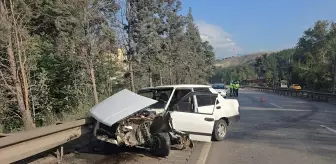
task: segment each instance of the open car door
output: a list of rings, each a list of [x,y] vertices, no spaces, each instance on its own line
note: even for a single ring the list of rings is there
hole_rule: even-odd
[[[207,142],[211,142],[212,134],[215,121],[215,117],[213,115],[214,108],[216,100],[218,94],[198,92],[190,92],[175,104],[172,104],[172,109],[168,109],[170,113],[172,120],[172,124],[174,129],[189,134],[191,140]],[[208,97],[210,101],[207,103],[213,103],[211,108],[211,104],[207,104],[207,111],[202,113],[198,112],[197,107],[197,103],[193,103],[198,99],[195,97]],[[214,97],[216,99],[211,101]]]

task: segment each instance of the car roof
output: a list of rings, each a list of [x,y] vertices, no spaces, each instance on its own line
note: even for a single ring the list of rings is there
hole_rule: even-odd
[[[207,85],[191,84],[179,84],[175,85],[166,85],[151,87],[143,88],[139,90],[153,89],[168,88],[210,88],[211,86],[212,85]]]

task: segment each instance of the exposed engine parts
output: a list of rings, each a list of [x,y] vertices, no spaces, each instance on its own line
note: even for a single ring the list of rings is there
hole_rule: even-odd
[[[172,128],[171,122],[169,114],[161,114],[157,115],[153,112],[143,110],[124,119],[113,125],[112,127],[104,126],[99,127],[99,131],[102,133],[96,136],[105,141],[113,143],[118,145],[135,146],[139,146],[148,148],[153,149],[152,151],[158,155],[167,156],[166,152],[161,149],[162,147],[170,150],[170,145],[172,144],[176,145],[178,149],[185,149],[189,147],[192,149],[193,145],[187,134],[177,131]],[[156,146],[160,146],[160,151],[154,151],[153,150],[157,150]],[[164,145],[158,145],[158,143],[162,144]],[[115,137],[115,140],[111,139]]]
[[[116,131],[117,142],[120,144],[124,144],[130,146],[148,145],[150,142],[150,134],[149,130],[152,123],[152,121],[155,117],[153,114],[147,111],[142,111],[138,113],[137,113],[132,116],[121,121]]]

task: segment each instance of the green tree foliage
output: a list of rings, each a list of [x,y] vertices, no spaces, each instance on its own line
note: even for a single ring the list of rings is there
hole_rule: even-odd
[[[159,85],[182,83],[206,83],[213,73],[215,56],[212,46],[207,42],[202,41],[198,30],[194,22],[191,10],[186,16],[179,14],[182,8],[181,0],[70,0],[0,0],[0,125],[0,131],[8,132],[24,129],[28,129],[52,123],[60,119],[71,119],[71,117],[83,117],[93,105],[125,87],[135,90],[143,87]],[[125,61],[116,60],[118,48],[126,50],[125,55],[127,57]]]
[[[177,0],[162,1],[144,0],[140,1],[126,1],[125,9],[126,13],[124,19],[121,17],[122,20],[127,20],[124,24],[125,33],[127,34],[125,41],[128,45],[126,47],[128,54],[128,61],[132,69],[129,70],[130,87],[136,89],[149,86],[164,84],[199,83],[206,83],[211,76],[211,72],[213,72],[214,52],[210,44],[201,40],[199,32],[194,22],[191,9],[186,17],[179,14],[182,6],[181,1]]]
[[[335,48],[334,43],[335,37],[334,31],[335,25],[326,21],[317,21],[313,27],[305,31],[303,37],[299,39],[297,46],[296,51],[293,57],[294,61],[294,72],[298,77],[297,81],[305,85],[309,88],[316,89],[328,89],[332,88],[333,83],[335,75],[334,68],[335,58],[334,60],[335,52]]]
[[[242,65],[240,66],[231,67],[225,68],[220,68],[216,70],[214,75],[211,79],[212,84],[213,83],[218,82],[228,83],[232,80],[233,81],[244,81],[249,79],[253,79],[257,78],[257,74],[255,71],[253,66],[251,65]]]
[[[315,23],[315,25],[304,32],[302,37],[298,41],[296,47],[272,53],[268,55],[266,54],[259,57],[251,64],[241,66],[217,69],[215,79],[216,80],[223,78],[227,81],[230,79],[237,80],[243,80],[245,79],[240,77],[245,73],[240,71],[242,67],[249,67],[254,72],[248,75],[256,75],[256,77],[265,79],[268,86],[275,87],[279,87],[280,81],[282,80],[287,81],[289,85],[294,84],[299,84],[307,89],[330,91],[335,92],[336,84],[336,31],[336,25],[334,22],[322,21],[320,20]]]

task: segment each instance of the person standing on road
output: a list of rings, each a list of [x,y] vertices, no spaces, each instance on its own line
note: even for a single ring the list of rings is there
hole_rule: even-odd
[[[236,81],[234,85],[234,88],[236,97],[238,97],[238,93],[240,86],[238,81]]]
[[[234,89],[234,85],[232,81],[231,81],[229,86],[230,90],[230,95],[231,97]]]
[[[233,95],[236,96],[236,82],[233,82],[232,86],[233,88]]]

